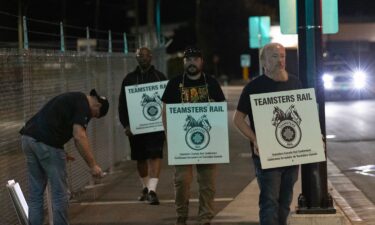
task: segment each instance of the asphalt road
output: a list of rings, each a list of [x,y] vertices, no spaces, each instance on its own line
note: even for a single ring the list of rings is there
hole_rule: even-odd
[[[326,128],[328,140],[327,146],[328,156],[345,175],[353,182],[355,186],[363,192],[372,203],[375,203],[375,116],[375,100],[364,100],[360,101],[350,101],[330,102],[326,103]]]

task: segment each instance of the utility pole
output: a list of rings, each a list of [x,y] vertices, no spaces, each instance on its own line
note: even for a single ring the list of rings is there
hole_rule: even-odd
[[[18,26],[18,48],[19,50],[23,49],[23,18],[23,2],[22,0],[18,0],[18,20],[17,18]]]
[[[147,0],[147,22],[148,32],[145,34],[147,35],[146,38],[145,36],[146,46],[148,42],[149,47],[154,47],[155,39],[154,40],[155,22],[155,7],[154,0]]]
[[[322,78],[322,9],[321,0],[297,0],[297,11],[298,16],[297,21],[298,35],[299,73],[301,82],[305,88],[316,87],[320,124],[322,136],[326,137],[325,109],[324,88]],[[298,203],[297,214],[333,214],[337,212],[333,207],[332,197],[328,194],[327,177],[327,162],[306,164],[302,165],[302,192],[298,199]],[[323,141],[325,142],[325,137]]]
[[[154,20],[155,16],[154,11],[154,0],[148,0],[147,3],[147,25],[150,32],[151,32],[151,31],[154,27]]]
[[[161,0],[155,0],[157,1],[156,4],[156,32],[158,43],[159,46],[163,44],[161,29]]]

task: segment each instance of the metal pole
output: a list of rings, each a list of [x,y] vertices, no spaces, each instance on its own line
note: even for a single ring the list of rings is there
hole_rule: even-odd
[[[24,40],[23,44],[23,48],[24,50],[28,50],[29,48],[28,34],[27,31],[27,21],[25,16],[23,16],[23,36],[24,34],[23,38],[24,36],[23,42]]]
[[[18,46],[19,50],[22,50],[23,46],[23,40],[22,31],[23,33],[22,26],[22,1],[20,0],[18,0],[18,19],[17,17],[18,25]]]
[[[259,67],[259,75],[262,75],[263,74],[263,70],[262,66],[260,52],[261,54],[262,42],[261,25],[261,18],[263,17],[258,17],[258,39],[259,47],[258,51]]]
[[[124,54],[128,54],[128,46],[126,33],[124,31],[123,35],[124,47]]]
[[[108,33],[108,53],[112,53],[112,39],[111,30],[109,30]]]
[[[162,42],[161,27],[161,0],[156,0],[156,30],[158,42],[159,47],[161,44],[162,46]]]
[[[113,174],[114,168],[115,157],[114,142],[115,142],[114,135],[115,125],[116,123],[114,117],[115,119],[114,107],[111,107],[108,112],[109,116],[107,117],[106,118],[107,127],[109,132],[107,134],[108,141],[107,142],[108,153],[108,158],[109,172]],[[106,86],[107,92],[108,100],[110,104],[115,105],[115,100],[113,97],[113,87],[115,83],[114,82],[114,76],[112,63],[113,57],[109,55],[108,54],[107,61],[107,88]]]
[[[154,18],[155,20],[154,13],[154,0],[147,0],[147,25],[150,33],[151,32],[152,32],[154,28]]]
[[[324,99],[324,90],[321,77],[322,75],[322,27],[321,0],[297,0],[298,19],[297,17],[299,51],[299,75],[304,88],[315,87],[317,95],[317,99],[319,108],[319,116],[322,135],[325,137],[326,133],[325,124]],[[302,192],[298,199],[298,204],[297,213],[302,214],[326,214],[337,213],[333,206],[332,198],[328,195],[327,180],[327,166],[326,162],[321,162],[302,165]]]
[[[64,35],[64,31],[63,24],[64,23],[60,22],[60,48],[61,52],[65,53],[63,52],[65,52],[65,48]]]
[[[89,40],[90,38],[90,34],[89,27],[86,27],[86,39]]]

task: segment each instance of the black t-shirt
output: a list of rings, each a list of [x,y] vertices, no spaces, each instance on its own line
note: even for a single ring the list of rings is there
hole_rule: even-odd
[[[213,77],[204,74],[197,80],[190,80],[187,76],[183,75],[178,76],[174,78],[169,81],[163,95],[162,100],[163,102],[168,104],[188,102],[191,103],[203,102],[216,101],[216,102],[225,101],[225,97],[219,84]]]
[[[278,82],[273,80],[265,75],[260,76],[255,79],[247,84],[244,88],[242,92],[238,103],[237,110],[243,113],[248,115],[251,124],[251,128],[255,134],[255,129],[253,116],[251,107],[250,98],[250,94],[257,94],[273,92],[286,91],[291,90],[300,89],[302,86],[298,78],[294,76],[289,74],[288,80],[284,82]]]
[[[162,73],[160,71],[156,70],[154,66],[151,66],[149,70],[142,74],[140,67],[138,65],[137,68],[132,72],[126,75],[122,82],[121,87],[119,98],[118,112],[120,121],[125,129],[129,124],[129,116],[128,112],[127,101],[125,91],[125,87],[138,84],[143,84],[167,80],[166,76]],[[163,146],[164,140],[164,131],[159,131],[157,132],[146,133],[140,134],[135,135],[138,136],[137,140],[142,140],[142,142],[153,142],[155,146]],[[129,136],[129,139],[133,139],[134,136]]]
[[[76,124],[80,125],[85,128],[86,128],[91,117],[91,113],[88,100],[85,94],[80,92],[69,92],[56,96],[44,105],[42,109],[29,120],[20,132],[22,135],[26,135],[35,138],[36,140],[57,148],[63,148],[63,145],[71,139],[73,135],[73,125]]]

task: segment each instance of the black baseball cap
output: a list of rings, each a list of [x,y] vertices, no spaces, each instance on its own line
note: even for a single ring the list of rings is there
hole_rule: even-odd
[[[189,46],[185,48],[184,53],[184,58],[193,57],[198,57],[202,58],[202,53],[200,49],[194,46]]]
[[[109,103],[106,97],[98,95],[97,91],[94,89],[93,88],[90,92],[90,96],[92,96],[96,97],[98,101],[101,105],[100,109],[100,113],[99,118],[105,116],[107,113],[109,109]]]

